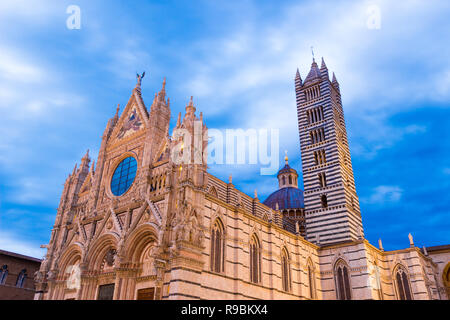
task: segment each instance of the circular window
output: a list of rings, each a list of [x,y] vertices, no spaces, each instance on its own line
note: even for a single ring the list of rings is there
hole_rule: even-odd
[[[125,193],[129,189],[133,182],[135,178],[137,169],[137,162],[134,157],[130,156],[121,161],[115,170],[111,182],[111,191],[115,196],[119,196]]]

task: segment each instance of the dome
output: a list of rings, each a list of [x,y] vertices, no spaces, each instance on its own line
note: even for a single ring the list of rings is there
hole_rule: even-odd
[[[295,209],[304,208],[304,198],[302,190],[294,187],[286,187],[278,190],[267,197],[267,199],[262,203],[273,209],[276,209],[276,204],[278,202],[279,210],[290,209]]]

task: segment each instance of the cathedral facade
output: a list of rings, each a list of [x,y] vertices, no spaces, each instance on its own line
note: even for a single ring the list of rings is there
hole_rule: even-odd
[[[304,190],[298,188],[298,172],[289,165],[288,158],[278,173],[279,188],[264,201],[247,195],[235,188],[231,177],[226,183],[209,173],[205,159],[207,130],[201,112],[198,116],[192,98],[186,107],[184,118],[180,114],[174,131],[182,129],[195,139],[186,140],[183,136],[169,133],[170,101],[166,96],[165,81],[148,109],[144,103],[141,93],[141,75],[123,112],[119,115],[119,108],[104,130],[96,165],[87,153],[66,179],[46,255],[35,278],[37,292],[34,299],[121,299],[290,299],[301,300],[312,299],[441,300],[450,298],[450,246],[417,248],[410,234],[410,247],[393,251],[384,251],[381,241],[376,248],[365,239],[358,199],[355,186],[339,85],[333,73],[331,81],[323,59],[320,69],[315,60],[304,82],[297,70],[295,83]],[[178,163],[175,156],[189,160]]]

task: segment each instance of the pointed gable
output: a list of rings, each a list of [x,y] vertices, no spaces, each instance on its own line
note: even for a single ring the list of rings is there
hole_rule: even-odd
[[[121,140],[127,137],[132,135],[140,130],[149,126],[149,116],[146,108],[141,96],[140,91],[137,86],[133,91],[133,92],[112,133],[113,141]]]
[[[92,183],[92,171],[90,171],[84,181],[80,189],[79,195],[81,195],[87,192],[91,189]]]

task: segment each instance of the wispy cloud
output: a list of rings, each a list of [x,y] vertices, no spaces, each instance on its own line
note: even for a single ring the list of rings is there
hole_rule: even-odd
[[[370,204],[376,204],[381,205],[386,204],[392,202],[397,202],[401,200],[402,195],[403,191],[400,187],[396,186],[386,186],[382,185],[384,186],[379,186],[375,188],[369,198],[361,198],[361,201]]]

